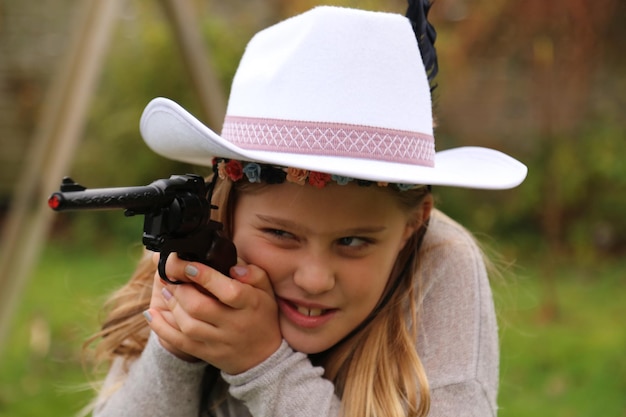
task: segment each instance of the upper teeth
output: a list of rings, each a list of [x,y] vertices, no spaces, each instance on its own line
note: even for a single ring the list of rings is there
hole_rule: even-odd
[[[297,311],[302,314],[308,316],[321,316],[324,310],[317,308],[308,308],[300,306],[297,306]]]

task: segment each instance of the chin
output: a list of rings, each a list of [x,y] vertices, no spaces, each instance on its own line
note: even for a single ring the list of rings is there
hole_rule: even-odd
[[[292,349],[299,352],[307,354],[316,354],[324,351],[333,346],[337,342],[328,340],[324,340],[322,336],[314,334],[303,334],[299,332],[294,332],[292,328],[288,330],[283,330],[283,337]]]
[[[316,342],[302,340],[302,338],[293,338],[285,337],[285,339],[291,348],[299,352],[307,354],[314,354],[322,352],[329,348],[330,346]]]

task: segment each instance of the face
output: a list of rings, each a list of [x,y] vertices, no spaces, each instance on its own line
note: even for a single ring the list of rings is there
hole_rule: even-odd
[[[279,319],[282,335],[293,349],[309,354],[321,352],[333,346],[359,325],[375,307],[382,294],[397,256],[412,233],[419,227],[423,209],[408,213],[379,186],[361,187],[351,184],[343,186],[331,184],[322,189],[288,183],[264,187],[254,192],[241,194],[234,212],[234,242],[242,259],[265,270],[270,277],[279,309]]]

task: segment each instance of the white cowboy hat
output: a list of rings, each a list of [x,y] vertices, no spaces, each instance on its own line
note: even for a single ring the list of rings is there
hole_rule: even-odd
[[[441,185],[488,189],[503,189],[515,187],[523,181],[527,172],[526,166],[502,152],[480,147],[464,147],[435,152],[430,88],[412,27],[407,17],[395,14],[322,6],[286,20],[257,33],[248,44],[233,81],[222,135],[218,135],[173,101],[163,98],[156,98],[148,104],[141,118],[141,133],[148,146],[165,157],[203,166],[211,166],[213,157],[249,161],[323,172],[359,179],[392,183]]]

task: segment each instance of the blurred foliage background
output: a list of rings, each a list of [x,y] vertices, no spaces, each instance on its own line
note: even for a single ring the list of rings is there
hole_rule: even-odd
[[[626,25],[626,2],[618,0],[437,0],[430,16],[436,28],[440,70],[435,91],[437,149],[468,145],[489,146],[509,153],[529,166],[529,177],[518,189],[499,192],[435,188],[439,206],[478,235],[509,266],[494,287],[502,320],[503,350],[501,415],[585,416],[595,414],[626,416],[626,363],[621,352],[626,344],[626,289],[624,283],[626,244],[626,168],[623,143],[626,130]],[[141,219],[126,219],[119,213],[70,213],[58,215],[49,243],[17,313],[11,342],[0,359],[0,416],[70,415],[79,409],[91,394],[65,391],[59,388],[87,381],[80,368],[80,345],[83,337],[96,329],[102,297],[126,279],[140,249]],[[166,160],[148,150],[139,136],[138,121],[145,104],[155,96],[168,96],[199,116],[199,104],[160,2],[127,0],[119,19],[98,88],[91,102],[83,140],[68,175],[90,187],[142,185],[174,173],[207,171]],[[66,47],[79,1],[73,0],[0,0],[0,208],[0,220],[10,201],[46,91]],[[231,79],[247,41],[257,30],[318,4],[334,4],[404,13],[407,4],[399,0],[324,1],[304,0],[192,0],[202,32],[223,89],[220,94],[227,95]]]

